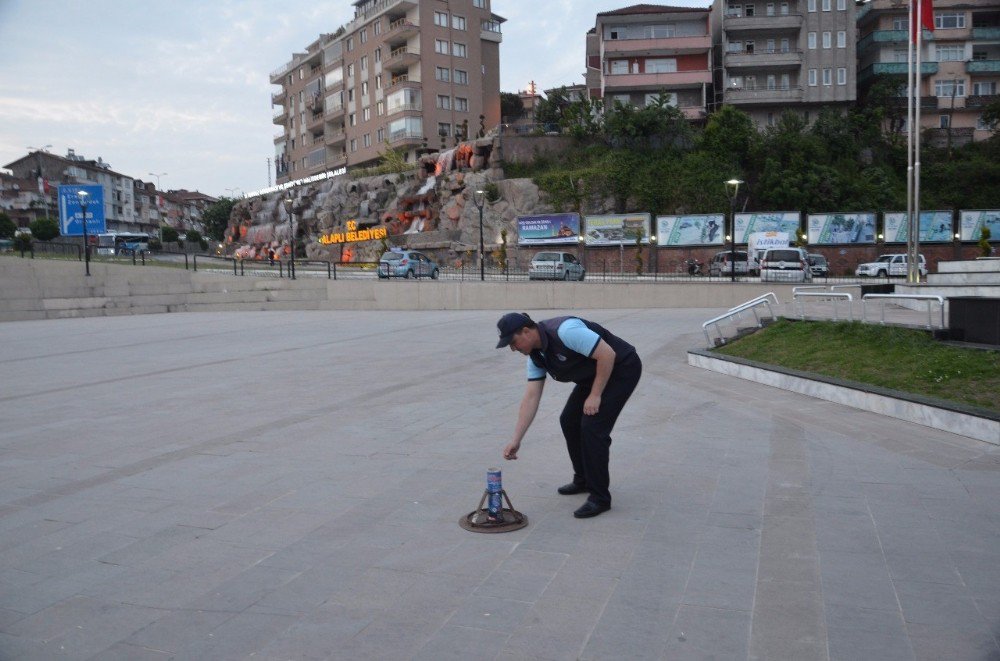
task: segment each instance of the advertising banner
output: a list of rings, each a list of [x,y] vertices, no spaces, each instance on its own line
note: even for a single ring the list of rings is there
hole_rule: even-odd
[[[522,216],[517,216],[518,245],[574,244],[578,243],[578,238],[580,234],[580,216],[576,213],[553,214]]]
[[[651,216],[648,212],[635,214],[615,214],[609,215],[585,216],[585,240],[587,246],[612,245],[634,245],[637,237],[641,235],[641,244],[649,244]]]
[[[724,216],[720,214],[703,214],[699,215],[680,215],[656,216],[657,225],[656,236],[658,245],[665,246],[706,245],[722,245],[724,236]]]
[[[960,215],[960,237],[962,241],[979,241],[983,227],[988,227],[992,241],[1000,240],[1000,210],[961,210]]]
[[[58,190],[58,199],[60,232],[61,236],[83,236],[82,209],[79,192],[84,191],[88,193],[87,200],[87,233],[91,236],[107,232],[104,211],[104,190],[102,185],[59,185]]]
[[[735,243],[747,243],[749,234],[756,232],[786,232],[792,237],[797,236],[799,231],[800,213],[796,212],[765,212],[737,213],[735,217]]]
[[[952,240],[952,213],[948,211],[921,211],[919,221],[919,242],[947,242]],[[886,243],[905,243],[908,239],[908,225],[906,212],[885,212],[884,217],[884,235]]]
[[[808,240],[810,244],[874,244],[876,237],[876,217],[874,212],[837,212],[826,214],[808,214],[807,219],[807,228]]]

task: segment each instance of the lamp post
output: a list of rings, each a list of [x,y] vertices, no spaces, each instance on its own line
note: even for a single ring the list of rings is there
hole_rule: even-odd
[[[485,267],[484,250],[483,223],[483,214],[486,198],[486,194],[484,190],[476,190],[473,194],[473,201],[479,212],[479,256],[481,281],[485,281],[485,276],[484,265]]]
[[[731,234],[726,239],[730,241],[730,258],[731,282],[735,282],[735,235],[735,223],[736,203],[739,187],[744,181],[733,178],[725,182],[726,192],[730,199]],[[749,268],[749,254],[748,256],[748,270]]]
[[[88,192],[80,189],[77,193],[82,209],[82,220],[84,244],[85,268],[85,272],[86,276],[90,277],[89,264],[89,239],[87,226]]]
[[[30,147],[32,146],[27,147],[28,150],[36,152],[36,159],[38,163],[37,174],[41,184],[39,193],[43,198],[45,209],[45,213],[46,217],[49,217],[48,196],[45,190],[43,173],[42,171],[41,158],[38,154],[38,152],[47,152],[48,148],[52,148],[52,144],[46,144],[40,148]]]
[[[655,281],[658,275],[658,255],[656,243],[657,238],[655,234],[650,235],[649,249],[650,259],[653,265],[654,281]]]
[[[157,181],[156,187],[157,191],[160,191],[160,177],[165,176],[169,173],[155,173],[149,172],[151,173],[147,173],[151,176],[156,177],[156,183]]]
[[[283,202],[289,221],[289,237],[290,251],[289,274],[292,280],[296,280],[294,259],[295,255],[294,219],[293,206],[293,199],[290,197],[286,197]]]

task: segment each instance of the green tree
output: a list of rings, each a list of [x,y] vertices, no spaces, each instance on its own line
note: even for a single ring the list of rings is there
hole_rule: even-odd
[[[11,219],[8,214],[4,212],[0,212],[0,239],[12,239],[16,232],[17,228],[15,224]]]
[[[761,136],[757,131],[750,116],[732,106],[725,105],[709,116],[704,129],[699,137],[698,146],[712,159],[727,166],[728,173],[732,176],[751,171],[756,155],[760,148]]]
[[[990,244],[991,230],[984,225],[981,230],[981,235],[978,244],[981,251],[981,255],[985,257],[990,256],[992,249]]]
[[[160,228],[163,243],[176,243],[180,239],[176,229],[168,225],[162,225]]]
[[[565,86],[550,91],[547,97],[540,100],[537,105],[535,111],[535,121],[542,125],[560,124],[563,118],[563,112],[571,103],[568,97],[568,93]]]
[[[35,220],[29,224],[33,237],[40,241],[48,241],[61,235],[59,225],[56,220],[47,217],[43,217]]]
[[[510,92],[500,92],[500,104],[502,121],[509,122],[515,121],[524,115],[524,107],[519,94]]]
[[[202,216],[202,221],[207,235],[213,240],[220,241],[224,239],[225,232],[229,224],[233,207],[236,201],[231,198],[223,197],[207,207]]]

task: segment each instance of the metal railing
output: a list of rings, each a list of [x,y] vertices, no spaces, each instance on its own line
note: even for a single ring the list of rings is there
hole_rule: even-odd
[[[937,302],[940,307],[940,324],[939,328],[945,328],[944,305],[944,297],[938,295],[922,294],[865,294],[862,298],[862,321],[867,322],[866,305],[869,300],[880,300],[881,315],[880,322],[883,326],[885,323],[885,304],[886,300],[898,300],[902,299],[919,300],[927,300],[928,321],[926,328],[933,329],[932,314],[932,303]]]
[[[798,291],[804,289],[815,289],[818,287],[797,287],[793,289],[793,303],[798,303],[799,315],[800,319],[805,320],[805,312],[803,298],[814,298],[820,300],[833,300],[833,321],[839,320],[837,301],[844,300],[848,301],[848,310],[850,322],[854,320],[853,309],[853,297],[850,293],[843,292],[821,291]],[[821,286],[817,288],[824,289]]]
[[[767,307],[771,320],[776,318],[769,302],[769,298],[777,302],[777,297],[771,291],[732,308],[725,313],[707,321],[702,324],[703,331],[706,339],[707,348],[712,348],[726,343],[726,339],[721,330],[720,323],[736,316],[742,317],[742,313],[753,309],[758,328],[764,326],[755,308],[763,304]],[[714,326],[718,334],[717,340],[714,344],[709,334],[709,326]]]
[[[199,257],[203,260],[220,260],[232,264],[233,275],[238,275],[238,267],[237,262],[240,261],[235,258],[229,257],[224,257],[216,255],[202,254],[195,254],[192,259],[193,263],[193,269],[196,273],[198,269],[198,261]]]

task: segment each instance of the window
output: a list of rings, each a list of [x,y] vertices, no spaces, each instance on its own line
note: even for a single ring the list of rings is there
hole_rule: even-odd
[[[978,130],[993,130],[995,123],[987,122],[984,118],[982,114],[977,117],[976,128]]]
[[[363,81],[361,87],[361,93],[364,97],[368,95],[368,81]]]
[[[743,84],[743,80],[742,76],[732,76],[729,80],[729,89],[738,89],[742,88]]]
[[[902,63],[906,63],[908,60],[908,53],[907,49],[903,48],[895,48],[893,52],[894,58],[893,62]]]
[[[356,152],[357,150],[357,140],[355,139],[351,139],[350,142],[350,151],[352,152]]]
[[[672,73],[677,71],[677,63],[675,58],[652,58],[645,61],[645,69],[646,73]]]
[[[609,62],[610,68],[609,73],[614,75],[621,74],[628,74],[628,60],[612,60]]]
[[[756,89],[756,75],[746,75],[746,89],[751,90]]]
[[[817,10],[816,0],[807,0],[807,11],[810,12],[816,12]]]
[[[447,12],[434,11],[434,25],[441,27],[448,27],[448,16]]]
[[[473,0],[473,6],[479,8],[486,8],[486,0]]]
[[[840,11],[846,11],[846,0],[837,0],[837,10]]]
[[[817,69],[808,69],[808,86],[817,86]]]
[[[363,28],[360,32],[359,39],[361,44],[363,44],[367,42],[367,28]]]
[[[822,11],[831,11],[831,0],[822,0]]]
[[[816,49],[817,45],[817,33],[812,31],[807,33],[807,49]]]
[[[458,16],[452,15],[452,28],[456,30],[466,30],[466,20],[463,16]]]
[[[613,103],[619,103],[623,105],[627,106],[631,105],[631,94],[615,94],[610,96]]]
[[[832,68],[823,68],[823,85],[828,86],[832,85]]]
[[[347,76],[349,77],[353,77],[354,75],[354,65],[355,64],[351,63],[347,65]]]
[[[822,34],[822,43],[824,49],[828,49],[832,47],[832,33],[829,31],[824,31]]]
[[[996,83],[991,81],[989,82],[974,82],[972,88],[972,94],[977,96],[996,95]]]
[[[779,6],[779,11],[780,15],[785,16],[789,15],[789,4],[786,2],[781,2]]]
[[[847,85],[847,69],[842,67],[837,69],[837,85]]]
[[[452,54],[457,57],[466,57],[466,45],[459,43],[453,43]]]
[[[950,127],[950,119],[949,115],[939,115],[939,127],[942,129],[946,129]]]
[[[965,97],[965,79],[940,79],[935,82],[935,96],[940,97]]]
[[[781,74],[779,89],[784,90],[790,90],[790,74]]]
[[[668,93],[664,92],[650,93],[646,92],[644,100],[644,106],[651,106],[655,104],[660,100],[661,93],[667,106],[677,107],[677,93]]]
[[[350,113],[348,119],[348,125],[354,127],[352,126],[356,126],[356,114],[354,113]]]
[[[783,53],[790,53],[790,43],[789,38],[782,38],[780,42],[780,51]]]
[[[776,75],[767,75],[766,80],[766,90],[776,90],[777,86]]]
[[[373,25],[373,32],[376,36],[377,35],[381,34],[382,21],[380,20],[376,20]]]
[[[766,16],[775,16],[775,6],[773,2],[771,2],[766,4]]]
[[[435,39],[435,52],[439,54],[448,54],[449,50],[449,42],[446,40]]]
[[[846,48],[846,31],[837,31],[837,48]]]
[[[753,17],[755,14],[755,5],[751,4],[747,4],[745,7],[745,16],[749,17]]]
[[[374,60],[376,63],[381,62],[381,49],[380,47],[375,49],[374,56]]]
[[[907,20],[906,16],[898,17],[893,17],[892,24],[892,29],[898,31],[907,30]]]
[[[451,97],[444,95],[437,95],[437,108],[441,109],[450,110],[451,108]]]
[[[360,57],[360,68],[362,72],[366,71],[368,67],[368,57],[367,55]]]
[[[379,101],[377,102],[376,111],[378,116],[381,116],[385,114],[385,106],[384,101]]]
[[[384,143],[385,139],[385,128],[378,128],[376,134],[376,139],[379,144]]]
[[[749,55],[754,54],[755,48],[755,42],[752,40],[747,40],[744,45],[744,52]]]
[[[435,74],[436,81],[437,80],[445,82],[449,82],[451,77],[450,73],[450,69],[443,67],[436,67]]]
[[[775,46],[776,44],[775,39],[767,39],[766,43],[765,52],[768,53],[776,53]]]
[[[382,76],[383,75],[379,74],[375,76],[375,86],[376,90],[378,90],[382,88]]]
[[[438,136],[447,136],[451,135],[451,123],[438,123]]]
[[[464,85],[468,85],[468,73],[465,71],[456,69],[454,72],[454,80],[455,84]]]
[[[965,61],[965,49],[963,45],[950,45],[946,46],[942,45],[938,45],[936,49],[937,53],[937,58],[939,62],[950,61]]]
[[[354,102],[354,89],[350,89],[352,90],[348,90],[348,102],[350,103]]]
[[[371,116],[371,109],[369,108],[364,108],[362,112],[363,117],[362,121],[366,122],[370,120]]]
[[[729,42],[727,45],[727,52],[734,53],[742,53],[742,43],[738,42]]]
[[[363,135],[363,146],[367,148],[367,147],[371,147],[371,133],[367,133]]]
[[[936,12],[934,18],[935,29],[957,29],[966,28],[965,13],[949,12]]]
[[[349,37],[347,40],[346,45],[348,51],[352,51],[354,47],[353,37]]]
[[[456,111],[463,112],[468,112],[469,108],[468,98],[455,97],[454,102],[454,106]]]

